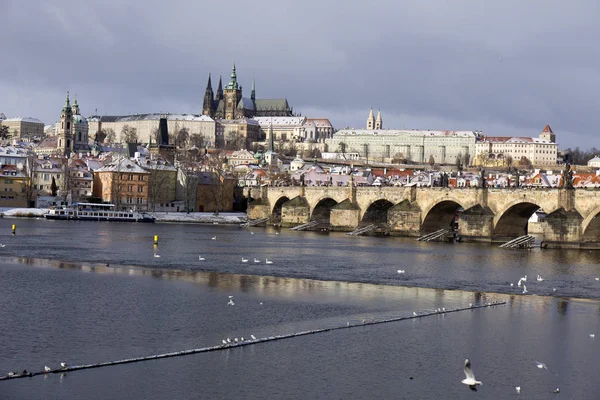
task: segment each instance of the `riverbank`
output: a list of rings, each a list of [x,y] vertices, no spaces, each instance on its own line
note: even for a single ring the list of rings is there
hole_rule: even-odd
[[[247,221],[247,217],[246,213],[238,212],[223,212],[216,215],[210,212],[175,213],[173,212],[157,212],[152,214],[156,219],[156,223],[188,223],[221,224],[240,224]],[[0,208],[0,216],[12,218],[43,218],[49,209],[27,208]]]

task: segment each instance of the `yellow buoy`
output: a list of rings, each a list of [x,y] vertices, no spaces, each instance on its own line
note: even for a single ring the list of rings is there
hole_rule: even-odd
[[[16,224],[12,224],[12,234],[15,235],[16,233],[16,228],[17,228]]]
[[[154,235],[154,244],[157,245],[159,241],[159,237],[158,235]]]

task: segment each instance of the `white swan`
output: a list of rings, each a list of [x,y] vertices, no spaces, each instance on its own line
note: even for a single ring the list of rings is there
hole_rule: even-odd
[[[273,262],[267,259],[266,259],[265,263],[268,264],[273,264]]]
[[[405,270],[398,270],[396,271],[400,274],[405,274]]]
[[[248,259],[242,257],[241,262],[243,263],[247,263],[248,261]]]
[[[255,258],[254,259],[254,263],[260,263],[260,260],[259,260]]]
[[[540,282],[544,280],[538,273],[536,280]]]
[[[161,256],[158,254],[154,254],[155,259],[156,258],[160,258]]]
[[[203,261],[206,259],[200,255],[199,256],[199,261]]]
[[[218,237],[214,236],[210,239],[212,240],[216,240],[217,238]]]

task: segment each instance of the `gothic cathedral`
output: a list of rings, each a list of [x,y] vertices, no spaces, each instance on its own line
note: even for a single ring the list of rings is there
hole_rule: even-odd
[[[214,119],[225,119],[230,120],[244,118],[251,118],[257,116],[293,116],[293,111],[286,99],[256,99],[255,84],[253,79],[250,98],[243,97],[242,92],[242,86],[238,84],[235,64],[234,63],[229,83],[223,90],[221,77],[219,81],[217,92],[215,97],[212,88],[211,77],[209,73],[208,82],[204,97],[202,114],[209,116]]]

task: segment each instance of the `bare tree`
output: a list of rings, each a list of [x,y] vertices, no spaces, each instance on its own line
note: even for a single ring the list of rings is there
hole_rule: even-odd
[[[34,153],[28,153],[28,154],[25,160],[24,173],[27,178],[26,192],[25,194],[28,207],[33,207],[35,190],[34,189],[34,183],[35,172],[37,165],[36,159],[38,159]]]
[[[137,142],[138,139],[137,130],[135,127],[130,126],[126,124],[123,127],[120,134],[120,141],[123,143],[132,143]]]
[[[177,147],[182,148],[187,148],[188,142],[190,137],[189,130],[184,127],[179,130],[179,131],[176,136],[176,143]]]
[[[532,163],[527,157],[523,156],[520,160],[519,162],[519,166],[526,169],[530,169],[529,170],[533,168],[533,164]]]
[[[246,148],[245,144],[245,138],[241,136],[240,136],[234,131],[230,131],[227,136],[226,140],[225,141],[225,149],[228,150],[239,150],[242,148]]]
[[[153,141],[155,144],[159,144],[160,139],[159,136],[159,131],[158,127],[154,128],[153,128],[150,135],[150,141]]]
[[[431,154],[429,158],[428,164],[433,168],[435,164],[435,160],[432,154]]]
[[[7,139],[9,136],[9,128],[6,126],[0,124],[0,139]]]
[[[463,165],[466,169],[469,166],[470,162],[470,154],[468,153],[466,153],[463,158]]]
[[[190,145],[193,146],[197,147],[199,149],[203,149],[205,146],[205,141],[203,136],[199,134],[192,134],[189,139]]]
[[[116,134],[114,130],[115,129],[109,128],[104,130],[103,131],[104,135],[103,142],[106,143],[114,143],[116,139]]]
[[[228,172],[226,165],[227,165],[227,160],[224,152],[219,152],[219,153],[205,156],[204,163],[205,169],[213,173],[214,177],[212,195],[216,208],[215,215],[219,214],[223,200],[224,182],[227,176]]]

